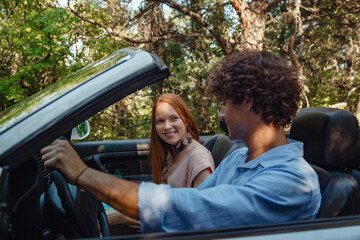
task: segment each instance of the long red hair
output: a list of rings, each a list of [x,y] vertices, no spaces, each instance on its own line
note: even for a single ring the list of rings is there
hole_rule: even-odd
[[[191,113],[189,108],[183,99],[179,95],[170,93],[167,93],[160,96],[156,101],[154,105],[152,110],[151,123],[151,128],[150,151],[150,155],[152,166],[153,182],[158,184],[162,182],[161,179],[161,174],[162,170],[165,166],[166,157],[169,149],[169,144],[168,144],[160,138],[156,130],[156,125],[155,112],[158,105],[163,102],[167,103],[173,107],[179,116],[186,126],[187,130],[197,142],[199,139],[199,135],[194,117]]]

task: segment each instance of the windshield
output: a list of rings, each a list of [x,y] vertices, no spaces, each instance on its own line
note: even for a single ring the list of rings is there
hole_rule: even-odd
[[[119,51],[114,53],[107,58],[98,62],[88,66],[76,72],[69,75],[63,79],[51,85],[39,92],[29,97],[23,101],[18,103],[10,108],[5,110],[0,113],[0,133],[4,131],[8,128],[14,125],[23,119],[42,108],[46,105],[55,100],[59,98],[66,93],[106,70],[126,61],[131,58],[131,55]]]

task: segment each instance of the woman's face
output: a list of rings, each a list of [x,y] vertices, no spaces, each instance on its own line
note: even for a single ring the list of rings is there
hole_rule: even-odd
[[[155,110],[155,121],[156,131],[161,139],[167,143],[171,145],[175,145],[187,135],[187,130],[186,126],[178,114],[175,110],[170,104],[163,102],[158,104]]]

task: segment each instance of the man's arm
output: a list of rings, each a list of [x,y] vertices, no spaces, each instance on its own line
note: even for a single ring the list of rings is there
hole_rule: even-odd
[[[205,179],[211,175],[211,172],[209,168],[203,170],[194,178],[193,183],[193,185],[195,188],[199,186]]]
[[[139,203],[142,232],[168,231],[170,232],[183,230],[202,229],[242,226],[254,224],[272,223],[315,218],[321,201],[319,188],[316,183],[316,175],[307,178],[294,173],[293,169],[271,168],[265,171],[254,171],[254,175],[250,173],[248,180],[244,180],[235,176],[231,177],[234,181],[230,184],[219,184],[214,187],[204,188],[213,175],[207,178],[198,188],[172,188],[151,183],[142,183],[139,188]]]
[[[82,188],[93,195],[100,200],[105,202],[117,210],[130,217],[139,220],[138,197],[138,192],[139,184],[133,182],[118,178],[109,174],[101,172],[97,170],[89,168],[81,175],[78,181],[78,186]]]
[[[105,202],[122,213],[132,218],[139,219],[138,198],[138,192],[139,184],[118,178],[109,174],[101,172],[97,170],[89,168],[86,169],[86,166],[69,142],[65,140],[56,140],[41,150],[42,158],[47,169],[56,169],[62,172],[70,183],[75,184],[77,180],[77,185],[93,195],[100,200]]]

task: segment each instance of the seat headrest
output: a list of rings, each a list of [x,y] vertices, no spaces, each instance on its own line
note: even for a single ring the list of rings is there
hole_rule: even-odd
[[[328,108],[305,108],[298,112],[293,121],[290,131],[290,138],[300,141],[304,143],[304,158],[309,162],[321,166],[340,169],[345,169],[349,170],[354,169],[359,169],[360,165],[358,161],[357,153],[359,137],[359,130],[358,121],[354,115],[351,112],[344,110]]]

